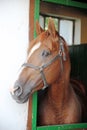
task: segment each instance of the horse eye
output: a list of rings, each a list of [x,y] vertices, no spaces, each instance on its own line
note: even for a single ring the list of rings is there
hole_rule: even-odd
[[[50,51],[46,50],[43,50],[42,55],[42,56],[47,57],[49,54],[50,56]]]

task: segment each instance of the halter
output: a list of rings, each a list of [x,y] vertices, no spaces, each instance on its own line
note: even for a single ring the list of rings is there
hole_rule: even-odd
[[[61,67],[63,72],[63,67],[62,56],[63,53],[63,60],[66,61],[66,57],[63,44],[63,41],[60,37],[60,46],[58,54],[54,57],[48,62],[45,64],[40,66],[36,66],[30,63],[25,63],[21,66],[23,67],[27,67],[31,68],[35,70],[38,70],[40,72],[44,85],[43,89],[42,87],[43,90],[49,86],[46,80],[46,78],[44,72],[43,72],[45,68],[46,68],[54,62],[59,58],[61,58]]]

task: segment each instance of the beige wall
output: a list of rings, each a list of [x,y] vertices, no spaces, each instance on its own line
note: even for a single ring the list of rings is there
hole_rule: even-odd
[[[87,11],[84,11],[78,8],[77,10],[77,8],[67,7],[57,5],[48,3],[41,2],[40,9],[40,13],[45,14],[51,15],[51,14],[55,16],[65,16],[66,18],[66,16],[70,18],[70,17],[76,19],[80,19],[81,21],[81,43],[87,43]]]
[[[23,104],[19,104],[15,102],[11,96],[9,87],[10,88],[13,84],[16,79],[15,78],[17,77],[17,73],[19,70],[21,63],[22,65],[26,58],[26,51],[28,43],[28,38],[29,32],[28,34],[29,27],[28,29],[29,21],[29,0],[0,0],[0,130],[26,130],[27,119],[27,115],[28,109],[27,103]]]

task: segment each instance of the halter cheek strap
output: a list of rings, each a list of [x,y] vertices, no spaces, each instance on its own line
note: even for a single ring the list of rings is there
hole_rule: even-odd
[[[41,75],[44,85],[45,86],[41,89],[46,89],[44,88],[48,87],[48,85],[43,71],[44,69],[45,67],[46,69],[46,64],[42,66],[36,66],[32,64],[28,63],[25,63],[21,66],[24,67],[22,66],[27,67],[28,67],[39,71]]]
[[[26,67],[33,68],[31,69],[38,70],[40,72],[44,85],[43,89],[42,87],[43,90],[49,86],[46,79],[44,72],[43,72],[45,68],[46,68],[54,62],[59,58],[61,58],[61,68],[63,72],[63,67],[62,56],[63,54],[63,60],[66,61],[66,57],[63,44],[61,38],[60,40],[60,46],[59,53],[49,61],[45,64],[41,66],[36,66],[32,64],[28,63],[25,63],[21,66],[24,67],[22,66]]]
[[[48,88],[48,84],[46,80],[45,75],[43,71],[43,67],[42,67],[38,70],[40,70],[40,72],[44,85],[43,89],[42,87],[43,91],[47,86]]]
[[[42,87],[43,90],[49,86],[46,80],[46,78],[44,72],[43,72],[45,68],[46,68],[50,65],[56,60],[63,55],[62,54],[59,50],[59,52],[55,57],[45,64],[41,66],[36,66],[32,64],[28,63],[24,63],[22,66],[22,67],[26,67],[31,68],[35,70],[38,70],[40,72],[44,85],[43,89]]]

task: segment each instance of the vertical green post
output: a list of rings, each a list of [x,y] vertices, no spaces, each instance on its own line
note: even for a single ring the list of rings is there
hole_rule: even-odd
[[[40,0],[35,0],[35,4],[34,15],[34,39],[36,36],[36,21],[38,20],[39,22],[39,18],[40,6]]]
[[[36,91],[33,95],[32,103],[33,101],[32,106],[32,130],[36,130],[37,124],[37,93]]]
[[[33,95],[32,104],[32,130],[36,130],[37,128],[37,93],[36,91]],[[38,20],[39,22],[39,16],[40,4],[40,0],[35,0],[35,4],[34,13],[34,39],[36,36],[36,21]]]

